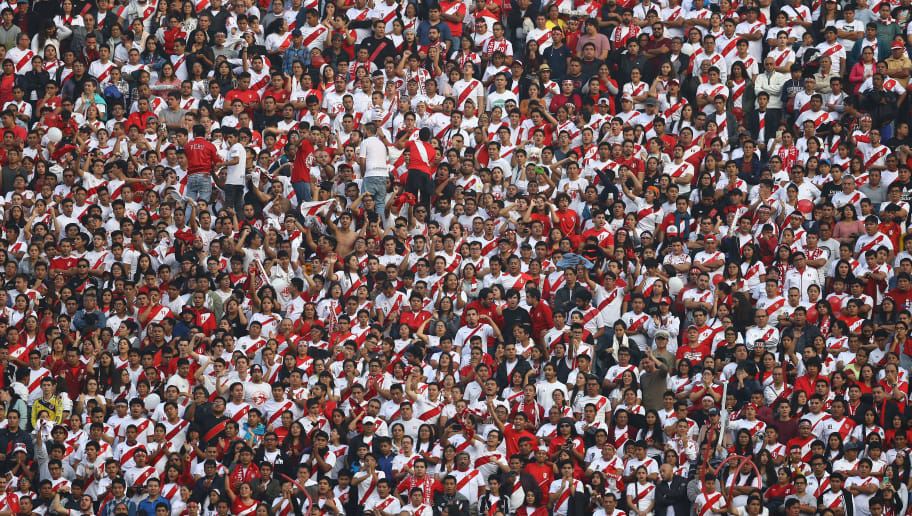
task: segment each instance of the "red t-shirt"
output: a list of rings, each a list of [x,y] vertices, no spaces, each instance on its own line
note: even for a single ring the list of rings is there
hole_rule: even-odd
[[[409,310],[410,311],[405,311],[400,314],[400,323],[409,326],[412,330],[417,332],[418,328],[428,319],[431,317],[431,313],[425,310],[421,310],[416,313]]]
[[[912,308],[912,289],[905,292],[898,289],[895,289],[888,291],[886,295],[892,297],[895,302],[897,306],[897,310],[909,309]]]
[[[431,164],[435,159],[436,155],[436,151],[433,146],[425,142],[419,141],[410,141],[407,145],[410,155],[408,165],[408,170],[417,170],[431,175]]]
[[[252,89],[243,90],[235,89],[230,91],[226,94],[224,103],[227,109],[235,99],[240,99],[244,104],[246,106],[260,101],[259,93]]]
[[[575,212],[568,209],[568,210],[562,212],[558,211],[554,212],[560,221],[559,224],[559,228],[564,235],[571,235],[576,234],[579,223],[579,216]]]
[[[299,142],[299,147],[293,165],[291,177],[291,182],[310,182],[310,167],[313,161],[312,157],[314,152],[313,144],[309,140],[303,139]]]
[[[267,97],[273,97],[276,101],[277,104],[281,105],[287,102],[290,97],[290,91],[283,89],[276,91],[270,88],[265,91],[263,95],[263,100]]]
[[[507,453],[507,457],[512,457],[514,454],[519,453],[519,439],[523,437],[527,437],[531,439],[534,444],[536,442],[536,438],[534,434],[524,429],[520,430],[510,423],[504,426],[504,436],[506,443]]]
[[[529,464],[525,466],[525,471],[533,476],[543,492],[548,490],[554,478],[554,475],[552,467],[546,464],[540,465],[535,462]]]
[[[442,13],[455,15],[463,18],[466,14],[466,8],[463,2],[444,1],[438,2]],[[461,37],[463,33],[463,27],[462,23],[443,21],[449,26],[452,36],[457,37]],[[451,12],[449,11],[455,7],[455,11]]]
[[[11,128],[3,128],[2,132],[0,132],[0,136],[4,135],[8,132],[12,132],[15,138],[23,140],[24,142],[27,136],[27,132],[25,128],[24,128],[17,125]]]
[[[188,142],[185,151],[187,156],[189,173],[211,172],[213,165],[220,161],[216,147],[204,138],[196,138]]]

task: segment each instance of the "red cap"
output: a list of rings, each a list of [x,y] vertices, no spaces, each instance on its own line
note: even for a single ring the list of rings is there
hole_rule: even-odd
[[[668,297],[664,297],[660,299],[660,304],[672,304],[671,299]]]

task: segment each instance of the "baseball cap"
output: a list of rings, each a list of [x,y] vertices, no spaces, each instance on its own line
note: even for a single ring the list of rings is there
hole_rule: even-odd
[[[598,105],[603,105],[607,106],[611,104],[610,103],[609,99],[605,97],[602,97],[598,99]]]
[[[545,71],[545,70],[549,71],[551,70],[550,66],[546,63],[544,63],[539,66],[539,71]]]
[[[664,330],[660,330],[655,333],[655,339],[663,339],[668,340],[670,337],[670,333]]]
[[[672,304],[671,299],[668,297],[664,297],[660,300],[659,304]]]
[[[714,407],[708,410],[708,415],[711,416],[718,416],[720,413],[718,409]]]
[[[891,45],[891,49],[896,49],[905,50],[905,47],[902,42],[898,40],[894,40],[892,44]]]
[[[375,418],[371,416],[367,416],[363,418],[362,423],[365,424],[376,424],[376,418]]]

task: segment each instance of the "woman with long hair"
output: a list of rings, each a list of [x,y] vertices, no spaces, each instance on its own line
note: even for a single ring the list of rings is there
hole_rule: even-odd
[[[752,437],[750,431],[742,427],[737,433],[734,441],[731,447],[729,447],[728,452],[732,455],[753,456],[753,446]]]
[[[215,57],[206,31],[198,29],[190,33],[187,39],[188,43],[188,51],[190,55],[190,59],[188,59],[188,69],[193,77],[201,77],[208,73],[213,67],[215,63]],[[193,74],[193,68],[196,64],[200,65],[201,74]],[[199,78],[194,79],[199,81]]]
[[[853,93],[858,94],[861,86],[865,81],[876,73],[876,59],[874,53],[874,47],[868,46],[862,49],[860,60],[852,67],[849,76],[849,83],[852,88]]]
[[[238,516],[253,516],[259,503],[253,496],[253,492],[249,483],[245,482],[241,482],[238,486],[236,492],[232,482],[225,482],[225,489],[228,499],[231,503],[231,514]]]
[[[740,60],[737,60],[731,64],[731,70],[728,76],[727,84],[732,94],[728,99],[728,104],[736,120],[741,124],[744,120],[745,106],[753,106],[755,97],[753,83],[752,79],[744,63]]]
[[[774,482],[769,484],[764,493],[764,498],[767,506],[774,509],[779,507],[783,504],[786,497],[794,494],[795,489],[792,480],[791,469],[784,467],[775,472]]]
[[[885,431],[884,440],[884,445],[888,448],[894,448],[895,439],[897,435],[904,435],[907,442],[912,435],[912,430],[910,430],[907,422],[902,414],[896,413],[890,420],[888,427]]]
[[[21,399],[11,386],[5,386],[0,388],[0,401],[4,405],[5,411],[8,414],[10,410],[17,410],[20,415],[20,430],[25,430],[28,418],[24,416],[28,413],[27,410],[26,400]]]
[[[64,25],[59,26],[51,20],[46,20],[41,30],[34,35],[31,40],[31,51],[37,55],[42,53],[46,46],[53,46],[56,50],[58,55],[62,55],[61,48],[61,40],[68,38],[73,31]]]
[[[777,468],[771,452],[767,448],[762,448],[753,456],[752,461],[760,472],[761,481],[763,486],[770,486],[777,482]]]
[[[540,490],[536,489],[525,490],[524,504],[516,509],[516,516],[549,516],[549,509],[542,501],[541,497],[542,497]]]
[[[831,293],[835,291],[834,284],[836,280],[842,280],[844,289],[844,292],[848,290],[850,285],[854,283],[856,278],[851,265],[849,261],[840,259],[833,268],[833,272],[827,279],[827,283],[825,288],[826,292]],[[832,306],[833,311],[839,310],[840,306]],[[838,296],[833,299],[838,300]]]
[[[96,378],[91,377],[86,380],[85,391],[79,395],[77,401],[74,405],[74,412],[78,414],[88,414],[88,401],[93,400],[97,405],[97,406],[105,410],[107,409],[107,402],[102,393],[99,382]]]
[[[681,358],[677,363],[674,370],[674,373],[669,375],[666,383],[666,387],[669,391],[673,392],[677,400],[686,400],[689,393],[688,387],[693,383],[692,374],[692,365],[690,360]]]
[[[643,515],[652,514],[655,507],[655,485],[648,480],[648,473],[646,467],[642,466],[638,466],[635,471],[635,481],[627,486],[626,493],[627,507],[639,514]]]
[[[647,445],[647,455],[657,460],[661,460],[662,454],[664,450],[666,439],[665,432],[657,411],[653,409],[647,409],[645,417],[645,425],[637,432],[637,440],[645,441]]]
[[[862,424],[857,425],[850,435],[850,437],[853,441],[867,444],[869,438],[872,434],[876,434],[882,440],[885,435],[884,429],[877,424],[877,415],[873,408],[866,408],[862,414]]]
[[[828,461],[832,463],[843,458],[844,454],[844,438],[837,432],[833,432],[828,437],[825,452],[825,456]]]
[[[47,349],[46,340],[46,333],[40,330],[38,314],[32,313],[25,317],[22,323],[22,329],[20,332],[18,345],[24,346],[28,349],[37,349],[43,352]],[[52,374],[57,374],[61,371],[59,369]]]
[[[831,325],[829,335],[825,341],[826,348],[831,352],[838,355],[838,354],[849,350],[848,344],[849,336],[849,328],[845,321],[837,319]],[[851,364],[843,364],[843,367],[850,365]]]
[[[800,417],[807,413],[808,394],[801,390],[797,390],[792,393],[789,402],[791,409],[791,413],[796,417]]]
[[[288,457],[292,464],[298,464],[306,448],[310,446],[304,427],[300,422],[294,420],[289,429],[288,434],[283,441],[281,448],[282,452]]]
[[[227,61],[222,61],[216,65],[214,77],[211,79],[218,83],[221,92],[228,92],[235,88],[237,84],[235,75],[232,71],[231,67]]]
[[[108,400],[108,405],[112,405],[117,401],[122,399],[127,400],[132,399],[134,392],[132,385],[132,381],[129,372],[128,368],[118,369],[119,374],[113,378],[117,381],[112,381],[110,386],[104,395]]]
[[[873,389],[877,382],[873,367],[869,364],[863,364],[860,369],[857,378],[855,378],[850,369],[848,373],[855,381],[855,385],[859,387],[863,395],[865,394],[869,394],[873,395]],[[861,348],[859,352],[865,353]]]
[[[443,297],[440,300],[434,313],[435,315],[434,320],[441,321],[446,325],[447,331],[450,335],[456,335],[460,327],[460,316],[455,312],[453,302],[450,297]]]
[[[165,99],[170,92],[178,92],[182,81],[176,76],[173,64],[169,62],[162,63],[161,71],[156,82],[150,86],[154,94]]]
[[[864,233],[864,222],[858,219],[857,212],[852,204],[847,204],[839,210],[840,217],[833,229],[833,238],[843,243],[851,243],[860,235]]]
[[[893,332],[898,321],[898,313],[896,303],[893,297],[886,295],[883,299],[880,305],[876,307],[873,322],[876,328],[881,329],[889,333]]]

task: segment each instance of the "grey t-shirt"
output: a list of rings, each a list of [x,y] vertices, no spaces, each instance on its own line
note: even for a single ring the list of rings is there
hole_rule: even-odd
[[[187,111],[183,109],[179,109],[176,111],[167,108],[160,111],[158,117],[162,124],[177,124],[181,122],[183,118]]]

